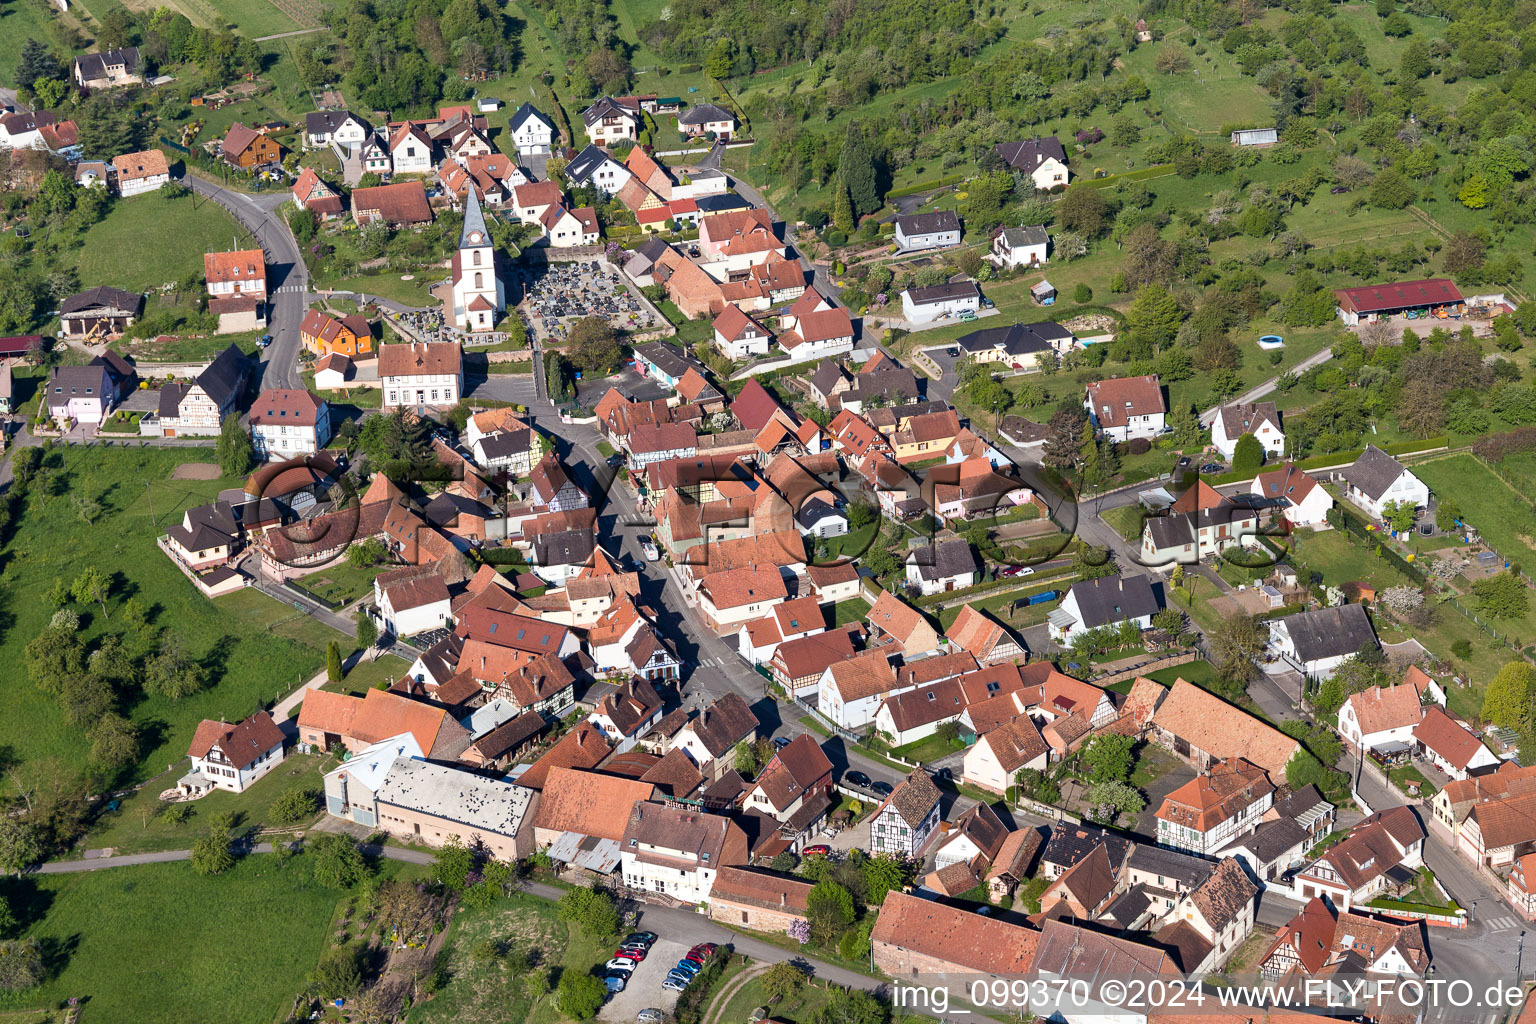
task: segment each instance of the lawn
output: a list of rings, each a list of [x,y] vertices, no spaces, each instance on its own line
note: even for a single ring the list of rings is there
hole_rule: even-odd
[[[1196,685],[1204,687],[1216,680],[1217,674],[1215,667],[1207,661],[1200,660],[1154,671],[1146,674],[1148,678],[1170,687],[1179,678]]]
[[[386,654],[371,662],[361,662],[345,673],[344,678],[338,682],[325,684],[324,689],[336,692],[360,695],[382,683],[387,685],[404,676],[410,668],[410,663],[394,655]]]
[[[1533,523],[1536,519],[1528,499],[1502,480],[1468,452],[1414,464],[1411,470],[1436,494],[1453,495],[1461,507],[1464,522],[1476,529],[1485,541],[1509,561],[1530,563],[1533,559]],[[1445,547],[1445,538],[1414,538],[1416,549]]]
[[[855,622],[861,622],[866,618],[871,607],[869,603],[861,598],[854,598],[838,602],[834,605],[834,628]]]
[[[926,738],[891,749],[890,753],[905,760],[925,764],[965,749],[965,744],[959,740],[948,741],[936,734]]]
[[[461,909],[453,918],[446,946],[451,980],[434,999],[414,1006],[405,1019],[413,1023],[486,1020],[517,1021],[527,1024],[555,1024],[565,1019],[556,1006],[553,992],[536,1001],[529,1000],[521,984],[523,973],[500,963],[482,964],[470,955],[478,941],[489,938],[537,955],[539,969],[554,972],[554,982],[562,971],[588,973],[601,967],[614,947],[612,941],[594,942],[575,926],[558,920],[557,904],[530,896],[500,901],[487,910]]]
[[[359,568],[342,561],[296,581],[299,587],[333,606],[341,606],[371,594],[374,577],[387,566]]]
[[[881,522],[877,519],[863,527],[851,530],[846,534],[824,541],[827,551],[824,557],[819,557],[816,561],[824,563],[833,562],[840,558],[860,558],[876,541]]]
[[[196,25],[212,28],[221,28],[227,25],[243,35],[256,38],[319,25],[318,14],[322,7],[316,0],[289,0],[284,7],[303,18],[302,22],[286,13],[270,0],[170,0],[164,3],[159,0],[126,0],[125,5],[132,10],[153,10],[159,7],[166,7],[183,14]],[[97,0],[96,6],[106,7]]]
[[[116,201],[109,214],[86,233],[82,246],[71,255],[61,255],[60,263],[72,259],[82,283],[113,286],[133,291],[146,291],[191,276],[202,277],[205,252],[229,249],[232,243],[251,244],[249,234],[220,205],[191,195],[169,200],[159,191]]]
[[[1126,540],[1139,540],[1142,533],[1143,511],[1139,505],[1135,503],[1105,510],[1100,513],[1101,518]]]
[[[828,989],[814,985],[804,985],[796,994],[770,1006],[772,1018],[776,1020],[801,1022],[809,1020],[819,1010],[825,1006],[828,1000]],[[769,1005],[769,998],[764,990],[762,977],[758,976],[746,982],[728,999],[716,1018],[724,1024],[744,1024],[756,1008]]]
[[[1395,586],[1407,584],[1408,580],[1392,563],[1376,555],[1374,546],[1344,530],[1326,530],[1316,532],[1300,531],[1293,536],[1293,551],[1289,559],[1292,563],[1321,573],[1326,586],[1340,586],[1353,582],[1366,583],[1379,591]]]
[[[335,759],[316,754],[291,753],[282,763],[239,795],[220,789],[190,804],[195,814],[187,821],[176,825],[158,817],[160,784],[148,786],[124,800],[118,810],[104,814],[83,845],[92,849],[111,847],[120,854],[162,850],[185,849],[204,832],[213,816],[226,810],[240,814],[239,828],[255,826],[294,827],[267,820],[271,807],[283,794],[296,789],[321,788],[323,771],[335,766]],[[297,824],[301,827],[311,824],[312,818]],[[314,819],[321,815],[318,800]]]
[[[968,606],[987,613],[1007,627],[1021,628],[1044,622],[1051,610],[1058,606],[1059,600],[1047,601],[1032,605],[1018,603],[1047,590],[1053,590],[1063,596],[1073,580],[1061,579],[1046,585],[1013,589],[941,609],[937,613],[941,627],[948,630],[964,607]]]
[[[68,998],[79,997],[93,1019],[150,1024],[216,1020],[228,1024],[269,1024],[303,987],[321,952],[339,894],[316,884],[302,855],[285,863],[270,855],[245,858],[229,874],[213,877],[199,875],[184,861],[6,881],[2,890],[25,932],[51,951],[50,978],[39,988],[0,997],[0,1007],[60,1005]]]
[[[82,635],[91,644],[109,628],[130,594],[147,609],[150,629],[179,632],[191,657],[199,661],[202,690],[179,701],[135,693],[124,700],[124,711],[140,728],[141,761],[131,777],[145,779],[183,757],[197,722],[206,717],[236,721],[287,693],[322,666],[324,644],[336,635],[321,624],[249,589],[210,603],[161,554],[154,539],[187,508],[207,502],[236,480],[172,480],[171,473],[180,463],[206,460],[212,451],[139,448],[72,447],[54,450],[47,458],[47,483],[35,482],[5,554],[0,579],[4,584],[6,625],[0,656],[18,669],[25,663],[23,649],[47,624],[53,611],[42,597],[57,579],[72,581],[85,567],[105,567],[112,581],[105,622],[96,606],[78,606]],[[0,692],[0,719],[8,724],[6,741],[23,764],[53,757],[67,765],[83,765],[90,746],[83,729],[68,725],[55,703],[39,692],[19,669]],[[73,505],[74,495],[89,494],[101,509],[93,524],[86,524]]]
[[[411,280],[403,280],[401,275],[376,274],[324,281],[323,286],[317,283],[316,290],[328,290],[353,292],[382,297],[417,308],[435,307],[441,304],[428,289],[442,279],[431,274],[414,274]]]

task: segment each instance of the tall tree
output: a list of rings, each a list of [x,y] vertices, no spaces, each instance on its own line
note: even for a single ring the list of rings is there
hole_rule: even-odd
[[[23,88],[30,88],[37,79],[65,79],[66,73],[61,63],[47,47],[36,39],[28,38],[23,44],[14,76],[18,85]]]
[[[882,200],[879,194],[876,167],[870,149],[856,129],[850,129],[845,139],[838,161],[838,172],[848,190],[855,216],[863,216],[879,208]]]
[[[227,477],[240,477],[249,472],[254,463],[254,456],[250,438],[245,428],[241,426],[238,414],[232,412],[224,418],[216,448],[216,455],[222,474]]]

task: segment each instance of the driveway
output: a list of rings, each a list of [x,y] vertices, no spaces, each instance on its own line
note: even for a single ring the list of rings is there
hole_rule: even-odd
[[[1196,778],[1196,772],[1189,765],[1179,762],[1173,769],[1156,779],[1146,786],[1147,804],[1138,816],[1134,831],[1150,840],[1155,839],[1157,822],[1156,813],[1168,794]]]
[[[635,401],[651,401],[670,397],[670,392],[655,381],[632,370],[625,370],[610,377],[579,381],[577,387],[577,405],[581,408],[593,408],[610,388],[616,388],[627,397]]]
[[[695,943],[661,936],[632,975],[624,991],[614,994],[600,1010],[598,1016],[603,1020],[632,1024],[641,1010],[648,1008],[657,1008],[669,1015],[679,993],[662,989],[661,984],[669,972]]]

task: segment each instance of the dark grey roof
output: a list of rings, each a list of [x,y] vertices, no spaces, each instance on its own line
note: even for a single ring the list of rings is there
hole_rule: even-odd
[[[109,385],[104,365],[90,365],[88,366],[63,366],[55,367],[51,370],[48,384],[50,396],[88,395],[99,398],[108,391]]]
[[[1261,864],[1270,864],[1287,852],[1306,843],[1309,838],[1307,831],[1291,819],[1283,817],[1261,823],[1252,834],[1236,841],[1234,845],[1240,846],[1252,851]]]
[[[159,390],[157,414],[162,418],[178,418],[180,402],[191,389],[190,385],[178,382],[168,382]]]
[[[142,295],[109,286],[98,286],[66,298],[61,305],[61,314],[68,314],[102,307],[127,310],[137,312],[142,304]]]
[[[928,213],[900,216],[895,219],[896,228],[905,236],[928,234],[951,231],[959,231],[961,226],[955,211],[943,210]]]
[[[847,374],[837,362],[824,358],[817,366],[815,370],[807,379],[808,383],[820,394],[828,397],[838,382],[847,379]]]
[[[512,431],[497,431],[482,436],[477,442],[484,458],[489,461],[507,458],[529,451],[531,446],[531,431],[526,428]]]
[[[1008,356],[1018,356],[1051,350],[1054,343],[1073,338],[1072,331],[1051,320],[1036,323],[1021,324],[983,329],[965,335],[956,340],[956,345],[968,354],[1001,348]]]
[[[1366,647],[1377,647],[1378,643],[1364,606],[1360,604],[1348,604],[1335,607],[1312,610],[1284,617],[1281,621],[1291,638],[1299,658],[1304,662],[1308,662],[1354,654]]]
[[[136,47],[124,47],[111,50],[86,54],[76,57],[75,64],[80,70],[83,78],[89,80],[104,77],[108,65],[122,64],[128,74],[136,74],[139,64],[139,53]]]
[[[801,506],[796,515],[796,521],[803,527],[811,529],[822,520],[833,517],[843,517],[841,512],[821,498],[812,498]]]
[[[1195,528],[1189,516],[1181,514],[1172,514],[1167,516],[1151,517],[1146,520],[1145,528],[1156,549],[1166,549],[1195,543]]]
[[[844,396],[843,401],[867,401],[878,396],[892,402],[899,393],[907,402],[919,398],[919,390],[915,376],[911,371],[903,367],[879,369],[871,373],[856,375],[853,387]]]
[[[605,116],[626,116],[634,118],[634,112],[618,103],[610,97],[604,96],[596,101],[582,113],[583,122],[590,127]]]
[[[92,359],[91,365],[104,365],[115,384],[120,384],[136,377],[136,369],[124,357],[114,350],[108,349],[103,354]]]
[[[735,193],[697,197],[695,202],[700,212],[706,214],[746,209],[751,208],[751,204]]]
[[[490,234],[481,208],[478,191],[471,187],[467,192],[464,214],[458,248],[475,247],[491,244]]]
[[[1016,228],[1005,228],[1001,233],[1005,243],[1011,247],[1016,247],[1030,245],[1046,245],[1049,241],[1048,231],[1042,226],[1027,226]]]
[[[1395,459],[1377,447],[1368,445],[1358,459],[1341,473],[1345,481],[1374,500],[1379,500],[1396,480],[1407,470]]]
[[[933,304],[945,301],[970,297],[980,298],[980,291],[975,281],[967,281],[948,283],[929,287],[909,288],[905,291],[915,305]]]
[[[753,736],[761,722],[739,694],[728,693],[704,708],[691,723],[691,730],[715,759],[723,757],[740,741]]]
[[[237,534],[239,529],[236,518],[234,507],[230,502],[220,500],[190,509],[186,513],[188,520],[195,524],[202,524],[231,537]]]
[[[345,110],[308,112],[305,116],[305,126],[307,134],[325,134],[332,133],[341,127],[349,120],[356,121],[363,129],[365,133],[372,133],[372,127],[362,117]]]
[[[444,682],[455,673],[465,640],[455,633],[450,633],[447,637],[434,644],[418,657],[427,672],[439,682]]]
[[[543,566],[568,565],[585,565],[592,556],[595,549],[594,532],[589,528],[537,535],[534,539],[534,563]]]
[[[1147,576],[1114,576],[1079,582],[1073,585],[1069,593],[1074,596],[1084,627],[1091,629],[1133,618],[1155,614],[1162,606],[1160,595],[1160,584],[1154,584]]]
[[[444,491],[440,493],[424,506],[423,514],[427,521],[434,526],[445,527],[454,525],[462,514],[487,519],[494,518],[494,511],[472,498]]]
[[[202,551],[229,544],[233,539],[232,535],[223,533],[201,522],[194,522],[190,529],[178,523],[167,528],[167,535],[173,538],[184,548],[195,551]]]
[[[704,374],[704,366],[676,346],[660,341],[639,344],[632,347],[635,353],[658,367],[671,377],[679,379],[691,368]]]
[[[735,121],[735,116],[731,112],[711,103],[705,103],[696,105],[679,115],[677,119],[679,124],[702,124],[721,121]]]
[[[247,366],[246,357],[236,345],[232,343],[214,359],[198,377],[196,383],[213,401],[223,411],[233,404],[238,397],[244,382]]]
[[[1125,891],[1108,905],[1100,916],[1099,920],[1109,922],[1122,929],[1130,927],[1138,922],[1150,907],[1150,901],[1143,891],[1135,889]]]
[[[552,120],[528,102],[524,102],[512,115],[509,122],[510,131],[516,133],[521,126],[530,119],[536,119],[553,132],[555,127]]]
[[[968,541],[961,539],[956,539],[916,549],[908,557],[909,562],[916,565],[922,578],[929,581],[956,576],[964,573],[977,571],[980,567]]]
[[[1012,168],[1021,170],[1027,173],[1031,172],[1048,158],[1053,158],[1065,164],[1067,160],[1066,149],[1056,136],[1048,136],[1001,144],[995,147],[1005,164]]]
[[[573,182],[579,185],[585,183],[601,163],[611,158],[607,152],[595,145],[589,144],[570,161],[565,170],[567,177]]]
[[[1140,848],[1127,839],[1104,831],[1088,824],[1077,825],[1062,823],[1053,827],[1041,856],[1041,863],[1057,865],[1063,868],[1069,867],[1086,858],[1100,842],[1105,844],[1112,868],[1117,871],[1124,862],[1128,853]]]
[[[1293,820],[1305,813],[1325,804],[1331,807],[1315,785],[1311,784],[1274,802],[1274,809],[1282,816]]]
[[[1164,877],[1177,882],[1186,888],[1193,889],[1204,883],[1215,866],[1212,862],[1187,853],[1145,844],[1136,844],[1130,852],[1129,864],[1131,868]]]

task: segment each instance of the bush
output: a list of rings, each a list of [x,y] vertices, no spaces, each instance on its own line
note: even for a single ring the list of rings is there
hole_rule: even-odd
[[[1130,454],[1135,455],[1140,455],[1145,454],[1151,450],[1151,443],[1147,438],[1134,438],[1127,442],[1127,447]]]
[[[1078,283],[1073,290],[1073,300],[1078,304],[1085,304],[1091,301],[1093,297],[1093,293],[1091,287],[1085,283]]]

